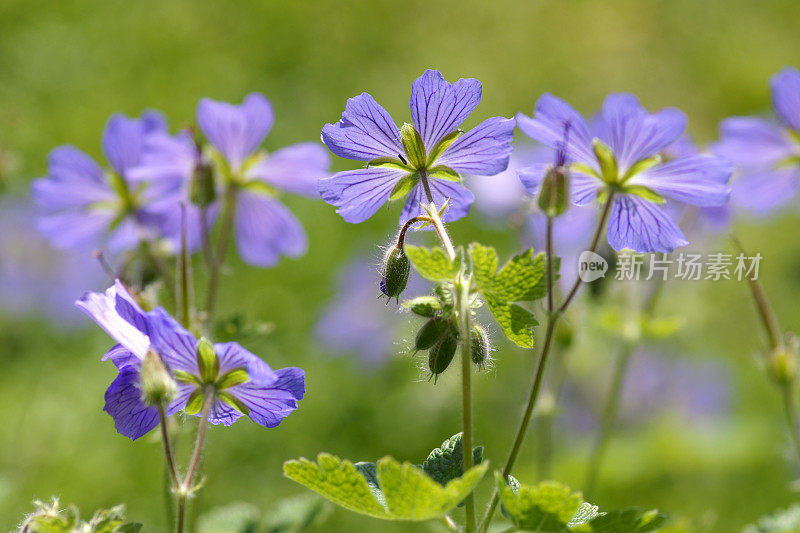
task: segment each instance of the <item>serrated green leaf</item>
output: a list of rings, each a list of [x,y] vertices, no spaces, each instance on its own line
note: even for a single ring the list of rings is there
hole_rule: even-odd
[[[473,274],[479,288],[484,287],[491,287],[499,264],[499,259],[496,250],[492,247],[473,242],[469,246],[469,253],[473,262]]]
[[[553,481],[544,481],[533,487],[521,485],[516,492],[509,486],[505,482],[500,474],[496,472],[496,482],[501,501],[514,525],[519,529],[525,531],[535,531],[543,533],[564,533],[569,531],[567,525],[581,508],[583,501],[581,493],[571,491],[568,487]]]
[[[567,527],[574,530],[578,527],[588,523],[592,520],[600,515],[599,507],[586,502],[584,502],[570,520],[567,524]]]
[[[382,490],[385,495],[388,509],[393,519],[417,521],[427,520],[443,516],[455,507],[470,494],[488,469],[488,462],[471,468],[461,477],[454,479],[442,486],[432,479],[420,468],[409,463],[400,463],[389,457],[378,461],[378,476]]]
[[[532,248],[509,260],[497,273],[494,280],[492,291],[509,302],[528,301],[534,300],[544,297],[547,293],[545,274],[545,265],[544,254],[535,255]],[[553,264],[554,275],[558,273],[557,264]]]
[[[507,303],[487,295],[486,300],[488,306],[492,314],[508,339],[523,348],[533,348],[533,329],[538,323],[532,312],[514,303]]]
[[[322,452],[315,463],[303,458],[284,463],[284,472],[286,476],[320,494],[334,503],[355,512],[387,520],[419,521],[439,518],[458,505],[474,488],[486,472],[488,463],[474,467],[461,476],[442,486],[426,474],[421,468],[410,463],[401,463],[390,457],[385,457],[377,462],[373,470],[369,463],[362,463],[357,467],[350,462]],[[373,490],[379,490],[383,497],[382,503],[376,497]],[[370,476],[372,488],[366,476]]]
[[[442,443],[441,447],[432,450],[425,461],[422,466],[423,470],[432,478],[442,485],[446,485],[451,480],[461,476],[463,473],[463,443],[462,441],[463,433],[459,433],[449,438]],[[481,463],[483,458],[483,446],[473,447],[473,464],[477,465]]]
[[[646,511],[636,508],[630,508],[622,510],[601,513],[589,522],[590,527],[589,531],[593,533],[645,533],[657,530],[663,525],[667,518],[664,514],[659,513],[656,509]]]
[[[744,528],[743,533],[796,533],[800,532],[800,504],[794,504],[788,508],[777,512],[773,514],[761,517],[755,524],[750,524]]]
[[[416,271],[423,277],[429,280],[439,282],[452,281],[457,273],[457,265],[451,262],[445,251],[439,247],[428,248],[409,245],[405,245],[404,249],[407,256]]]
[[[365,477],[350,461],[344,460],[329,454],[322,453],[318,455],[316,463],[303,458],[286,462],[283,467],[284,474],[291,479],[320,494],[337,505],[355,512],[379,518],[389,519],[390,515],[382,504],[377,501]]]

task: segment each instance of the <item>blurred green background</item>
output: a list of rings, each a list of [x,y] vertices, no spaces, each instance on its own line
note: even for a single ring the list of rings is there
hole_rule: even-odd
[[[524,0],[221,2],[190,0],[120,2],[4,0],[0,3],[0,151],[14,161],[2,177],[6,192],[24,194],[30,179],[44,174],[49,149],[69,142],[100,158],[99,135],[111,112],[137,115],[147,107],[165,111],[174,127],[190,123],[199,97],[236,101],[255,90],[271,98],[278,116],[266,148],[318,138],[321,125],[338,119],[347,98],[367,90],[401,122],[407,120],[410,83],[426,68],[439,68],[448,80],[473,76],[483,81],[484,97],[467,126],[491,116],[530,112],[540,93],[551,91],[590,113],[609,91],[634,91],[649,108],[678,105],[690,116],[690,131],[702,142],[713,140],[719,120],[731,114],[761,113],[769,109],[768,77],[786,65],[800,65],[797,0],[764,2],[729,0],[532,1]],[[267,509],[279,498],[305,491],[281,475],[282,460],[327,451],[355,460],[374,460],[385,454],[417,462],[459,428],[458,378],[452,371],[434,387],[408,357],[395,356],[380,370],[365,369],[355,357],[332,357],[310,334],[325,304],[334,296],[338,266],[358,254],[375,255],[394,227],[398,210],[383,211],[359,227],[347,224],[322,202],[288,199],[310,234],[309,255],[265,271],[236,264],[224,281],[220,309],[275,323],[273,333],[246,344],[275,367],[297,365],[307,370],[308,393],[299,410],[273,431],[245,422],[211,432],[205,466],[208,482],[201,501],[206,508],[242,500]],[[686,327],[661,350],[679,357],[700,357],[721,362],[731,385],[728,413],[700,425],[683,424],[667,411],[624,428],[612,442],[600,485],[591,501],[604,507],[635,505],[658,508],[691,522],[691,531],[733,532],[762,514],[797,500],[791,482],[796,478],[777,392],[769,385],[755,357],[763,342],[744,284],[733,282],[669,284],[662,310],[685,317]],[[35,499],[57,495],[87,511],[125,501],[131,518],[146,522],[154,532],[163,526],[160,447],[147,439],[134,443],[117,434],[102,408],[104,390],[115,374],[112,365],[98,362],[111,341],[88,322],[64,332],[35,317],[20,317],[6,308],[0,326],[0,529],[13,528]],[[476,378],[476,439],[496,466],[504,461],[533,366],[532,355],[500,343],[495,371]],[[796,213],[788,213],[769,221],[736,223],[744,243],[765,255],[761,275],[786,328],[797,327],[800,316],[800,249]],[[553,477],[580,489],[591,432],[560,432],[555,439]],[[595,333],[581,340],[576,372],[591,373],[602,391],[615,343]],[[504,256],[514,252],[516,238],[508,229],[481,229],[479,215],[451,225],[458,243],[476,239],[496,245]],[[337,509],[319,531],[407,531],[428,527],[379,522]],[[516,472],[524,482],[537,479],[534,438],[530,438]],[[352,168],[352,163],[336,160],[334,169]]]

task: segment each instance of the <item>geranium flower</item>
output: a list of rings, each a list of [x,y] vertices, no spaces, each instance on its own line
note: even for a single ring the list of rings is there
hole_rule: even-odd
[[[720,141],[712,146],[713,152],[732,161],[736,166],[737,174],[732,193],[732,203],[757,215],[763,216],[784,205],[794,197],[800,187],[800,73],[796,68],[787,67],[771,78],[772,102],[778,121],[755,117],[734,117],[726,119],[720,124]]]
[[[61,146],[51,151],[48,158],[48,172],[46,177],[33,181],[32,190],[34,200],[45,212],[38,222],[38,230],[57,248],[80,251],[86,251],[105,246],[113,253],[133,249],[144,239],[150,239],[156,235],[148,210],[149,204],[159,196],[158,184],[136,181],[132,181],[129,174],[130,170],[140,164],[146,136],[151,133],[166,130],[166,122],[161,114],[149,110],[139,119],[132,119],[119,114],[113,115],[108,122],[102,135],[102,149],[112,169],[109,173],[85,153],[72,146]]]
[[[439,71],[428,70],[413,83],[410,102],[412,123],[398,128],[388,112],[367,93],[349,99],[340,122],[325,125],[322,131],[322,140],[334,154],[344,158],[369,162],[365,168],[341,172],[319,181],[319,192],[324,200],[338,208],[337,212],[348,222],[357,223],[368,219],[387,201],[407,198],[400,217],[400,224],[422,213],[421,204],[432,201],[441,208],[448,198],[450,207],[442,219],[452,221],[465,215],[474,199],[474,195],[460,184],[463,174],[494,175],[507,169],[515,121],[501,117],[492,117],[465,133],[458,129],[479,103],[482,91],[481,83],[475,79],[461,79],[453,84],[447,83]]]
[[[105,355],[104,359],[112,359],[120,373],[107,390],[105,410],[113,417],[118,432],[134,440],[156,427],[159,422],[158,407],[145,403],[141,386],[142,362],[149,352],[157,354],[172,377],[177,383],[177,393],[166,408],[167,416],[183,410],[190,414],[201,414],[206,398],[211,398],[208,421],[213,424],[230,425],[245,414],[264,427],[275,427],[296,408],[305,391],[304,371],[294,367],[272,370],[265,362],[236,343],[212,344],[203,339],[198,340],[161,308],[144,312],[120,281],[103,293],[86,293],[76,304],[102,327],[118,344]]]
[[[571,197],[574,204],[586,205],[598,197],[601,203],[611,200],[607,234],[609,244],[617,251],[626,248],[641,252],[669,252],[688,243],[681,231],[662,206],[667,198],[698,206],[724,205],[729,195],[726,184],[732,172],[731,163],[719,157],[704,155],[677,158],[664,163],[659,153],[681,136],[686,126],[685,114],[676,109],[665,109],[653,114],[648,113],[632,94],[613,94],[606,98],[600,115],[590,127],[581,115],[561,99],[545,94],[537,101],[534,118],[519,113],[517,121],[521,130],[534,139],[555,150],[562,148],[565,128],[569,124],[569,140],[565,148],[571,175]],[[519,174],[525,186],[534,193],[547,168],[537,165]]]

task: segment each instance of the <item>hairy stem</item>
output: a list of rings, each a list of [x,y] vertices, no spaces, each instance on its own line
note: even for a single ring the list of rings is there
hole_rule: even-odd
[[[232,232],[235,213],[235,209],[238,192],[237,186],[233,184],[229,184],[224,194],[221,218],[221,224],[216,251],[213,255],[213,261],[210,269],[206,294],[205,319],[205,323],[206,329],[210,328],[213,321],[217,299],[218,289],[222,267],[225,261],[225,257]]]
[[[568,295],[560,306],[548,315],[544,342],[535,374],[532,383],[526,406],[510,452],[503,469],[504,480],[511,473],[525,438],[530,420],[540,393],[544,372],[552,344],[553,337],[558,320],[563,314],[574,298],[582,282],[579,276]],[[613,192],[608,198],[600,216],[590,247],[590,252],[595,252],[610,212],[610,207],[613,200]],[[499,501],[499,491],[495,489],[489,505],[479,528],[481,532],[487,531]],[[548,288],[548,293],[555,290],[551,284]]]
[[[215,398],[215,391],[213,387],[207,386],[204,392],[204,401],[199,424],[194,448],[186,475],[178,487],[178,514],[176,526],[176,533],[183,533],[185,528],[187,503],[188,499],[193,493],[193,481],[198,468],[204,447],[210,410]]]

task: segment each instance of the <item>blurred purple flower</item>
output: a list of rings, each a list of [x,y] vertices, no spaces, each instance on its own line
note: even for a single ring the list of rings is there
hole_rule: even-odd
[[[410,136],[418,136],[424,146],[422,155],[408,150],[402,140],[401,131],[387,111],[367,93],[349,99],[340,122],[325,125],[321,135],[323,141],[333,153],[343,158],[368,162],[366,168],[341,172],[319,181],[319,193],[325,201],[338,208],[337,212],[348,222],[359,223],[369,218],[387,201],[408,196],[399,220],[401,224],[422,212],[420,204],[428,202],[424,185],[428,184],[434,202],[441,207],[448,198],[451,206],[443,218],[449,222],[467,215],[474,194],[459,184],[462,175],[494,175],[506,169],[511,151],[510,145],[515,125],[514,119],[495,117],[486,120],[468,132],[460,134],[458,129],[479,103],[482,91],[481,83],[475,79],[460,79],[453,84],[447,82],[439,71],[428,70],[413,82],[410,103],[413,125],[404,125]]]
[[[304,254],[307,248],[307,238],[300,221],[275,197],[278,189],[313,198],[317,197],[317,181],[328,174],[330,162],[326,149],[315,143],[300,143],[278,150],[267,156],[257,155],[257,150],[271,129],[274,121],[274,114],[270,102],[261,94],[253,93],[246,96],[241,105],[234,105],[205,98],[198,103],[197,118],[199,127],[210,143],[225,159],[228,169],[223,172],[224,179],[229,179],[236,192],[235,218],[234,223],[238,252],[244,261],[254,266],[267,267],[275,265],[281,256],[298,257]]]
[[[404,322],[399,307],[392,305],[387,305],[376,298],[380,292],[378,285],[379,275],[378,269],[367,260],[359,259],[348,264],[342,272],[337,283],[337,294],[334,300],[327,306],[315,328],[315,336],[321,343],[337,352],[354,353],[369,367],[379,367],[392,355],[398,351],[396,345],[399,340]],[[428,284],[412,271],[404,295],[409,298],[425,293],[429,288]]]
[[[213,403],[210,408],[208,422],[229,426],[245,414],[264,427],[275,427],[296,408],[305,391],[304,372],[298,368],[286,368],[273,371],[265,362],[236,343],[225,343],[212,345],[219,366],[212,376],[200,371],[197,339],[181,326],[162,307],[145,313],[122,283],[118,281],[104,293],[86,293],[76,304],[118,342],[102,359],[112,359],[120,373],[107,390],[105,410],[113,417],[118,432],[134,440],[144,435],[158,425],[158,412],[156,407],[145,404],[142,397],[140,372],[143,359],[151,349],[159,356],[178,385],[178,393],[166,409],[168,416],[197,404],[196,400],[209,386],[214,388]]]
[[[616,250],[628,248],[640,252],[671,252],[674,248],[688,244],[682,233],[660,204],[666,198],[697,206],[717,206],[727,202],[728,191],[725,185],[731,174],[730,164],[722,158],[711,156],[684,157],[663,163],[657,158],[660,152],[678,139],[685,129],[686,116],[677,109],[666,108],[654,114],[649,114],[632,94],[612,94],[606,98],[600,116],[590,127],[581,115],[561,99],[545,94],[537,101],[534,118],[519,113],[517,120],[520,129],[529,136],[554,150],[563,147],[566,128],[569,123],[569,140],[565,147],[571,173],[571,193],[573,204],[582,205],[590,203],[602,193],[614,192],[607,230],[609,244]],[[547,170],[546,165],[533,165],[519,174],[528,191],[534,192]]]
[[[737,177],[732,193],[732,203],[762,217],[783,206],[795,196],[800,186],[800,118],[800,71],[788,66],[771,78],[772,102],[778,121],[755,117],[734,117],[726,119],[720,124],[720,141],[712,147],[713,152],[733,161],[737,170]]]
[[[106,246],[112,253],[133,249],[142,240],[154,237],[154,229],[148,207],[158,197],[160,184],[155,184],[132,181],[129,174],[132,169],[140,164],[146,135],[167,130],[163,115],[149,110],[139,120],[116,114],[109,119],[102,136],[102,149],[113,171],[107,173],[89,156],[72,146],[61,146],[51,151],[48,158],[48,172],[46,177],[35,180],[32,185],[33,198],[45,212],[38,223],[39,230],[55,247],[66,250],[87,251]]]
[[[59,325],[68,326],[74,325],[80,317],[73,305],[75,298],[88,288],[99,287],[105,284],[107,280],[98,263],[90,254],[80,254],[52,249],[44,237],[35,230],[37,215],[35,207],[19,200],[5,199],[0,205],[0,300],[4,311],[16,315],[41,313]]]
[[[710,420],[717,420],[729,413],[731,400],[731,376],[724,364],[713,360],[695,360],[673,357],[666,354],[644,352],[633,355],[624,381],[618,418],[624,423],[632,424],[668,413],[675,414],[683,421],[699,425]],[[568,381],[563,386],[559,400],[560,410],[563,414],[562,422],[569,431],[583,433],[596,431],[601,409],[605,398],[597,395],[608,393],[605,387],[593,389],[579,382]]]

